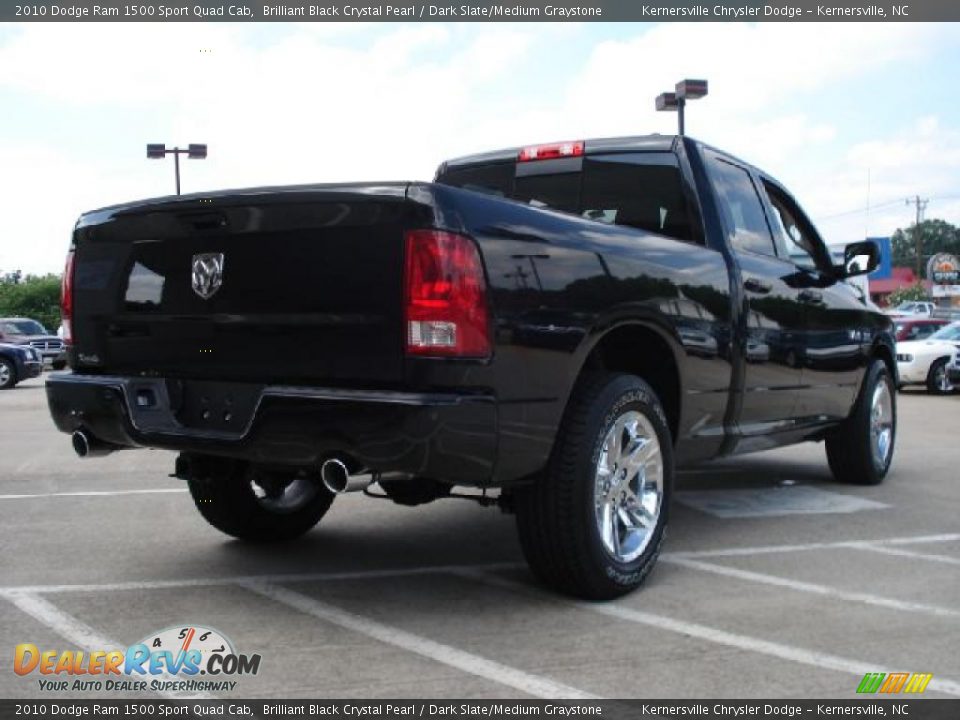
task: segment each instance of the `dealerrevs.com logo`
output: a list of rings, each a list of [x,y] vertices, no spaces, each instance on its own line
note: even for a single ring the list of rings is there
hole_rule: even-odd
[[[217,630],[197,625],[174,626],[152,634],[123,650],[94,650],[90,651],[43,649],[32,643],[17,644],[14,654],[14,672],[21,676],[36,676],[41,691],[180,692],[233,691],[239,683],[232,677],[258,674],[262,656],[237,653],[229,639]]]

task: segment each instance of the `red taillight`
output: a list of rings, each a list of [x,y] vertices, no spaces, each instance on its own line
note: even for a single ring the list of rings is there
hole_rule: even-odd
[[[524,162],[569,157],[578,157],[584,154],[584,141],[577,141],[575,142],[567,142],[525,147],[521,149],[518,155],[518,162]]]
[[[62,324],[63,328],[63,339],[66,344],[73,344],[72,318],[73,316],[73,292],[74,278],[75,252],[71,249],[68,253],[62,278],[61,287],[61,299],[60,303]]]
[[[485,357],[490,354],[489,317],[486,299],[486,284],[478,251],[471,239],[451,233],[435,230],[413,230],[406,233],[405,252],[405,316],[406,348],[407,354],[470,357]]]

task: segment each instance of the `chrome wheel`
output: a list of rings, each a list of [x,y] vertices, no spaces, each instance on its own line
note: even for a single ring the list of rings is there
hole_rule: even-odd
[[[939,362],[934,369],[934,384],[940,393],[945,394],[950,393],[955,389],[951,381],[950,381],[945,362]]]
[[[255,476],[250,479],[250,483],[258,503],[265,508],[273,512],[284,514],[294,512],[304,507],[314,499],[320,490],[317,480],[301,473],[292,477],[280,478]]]
[[[597,528],[606,551],[619,562],[628,563],[640,556],[651,541],[659,520],[663,497],[663,464],[659,441],[653,425],[638,411],[628,411],[617,418],[604,439],[595,472],[595,508]]]
[[[894,429],[893,402],[888,382],[881,380],[874,390],[871,403],[870,425],[871,447],[876,465],[881,468],[885,468],[892,449]]]
[[[12,382],[13,372],[10,366],[5,362],[0,362],[0,388],[5,388]]]

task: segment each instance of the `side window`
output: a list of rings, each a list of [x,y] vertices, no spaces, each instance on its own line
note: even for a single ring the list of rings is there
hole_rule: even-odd
[[[763,186],[774,212],[773,213],[774,236],[779,254],[799,267],[809,270],[817,270],[824,262],[822,249],[813,229],[809,222],[791,199],[773,184],[763,180]]]
[[[772,256],[776,254],[769,228],[766,221],[760,198],[750,176],[747,171],[716,156],[709,156],[712,179],[720,200],[720,210],[733,233],[731,239],[732,247],[738,251],[746,251]]]

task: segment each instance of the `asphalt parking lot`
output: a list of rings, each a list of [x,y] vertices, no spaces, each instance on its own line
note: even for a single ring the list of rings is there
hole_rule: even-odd
[[[610,604],[587,604],[558,598],[534,586],[522,562],[511,517],[455,499],[410,509],[356,495],[338,499],[321,525],[296,544],[256,547],[229,540],[203,522],[180,481],[171,478],[173,454],[144,450],[81,461],[74,457],[67,436],[56,433],[48,417],[40,378],[0,394],[0,649],[7,657],[0,671],[0,698],[40,697],[37,674],[20,678],[9,669],[14,645],[30,641],[44,648],[93,650],[127,646],[165,627],[199,624],[222,631],[240,652],[262,654],[260,674],[241,679],[233,697],[446,697],[851,698],[865,672],[933,672],[927,697],[960,697],[960,448],[960,399],[909,392],[899,395],[900,429],[893,469],[885,484],[874,489],[836,485],[829,476],[822,446],[811,444],[727,461],[681,478],[663,559],[640,591]]]

